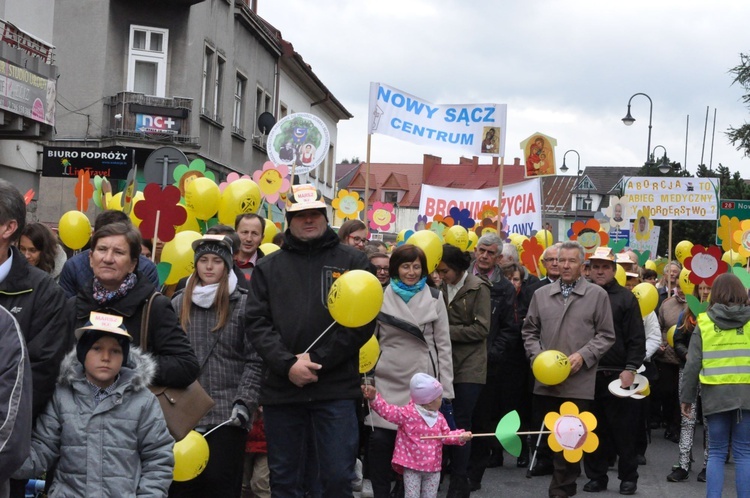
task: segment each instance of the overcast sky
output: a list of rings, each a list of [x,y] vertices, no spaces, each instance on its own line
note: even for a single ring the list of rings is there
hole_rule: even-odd
[[[556,138],[558,168],[567,149],[579,151],[582,168],[591,165],[641,166],[645,160],[648,134],[649,100],[639,95],[633,99],[631,113],[637,122],[627,128],[622,122],[630,96],[639,92],[647,93],[653,101],[653,125],[651,146],[664,145],[671,159],[685,164],[693,174],[701,159],[707,106],[709,115],[703,163],[710,163],[714,109],[716,118],[712,165],[720,163],[750,179],[750,160],[728,143],[724,133],[729,126],[742,126],[750,113],[741,102],[742,88],[733,84],[729,69],[739,63],[739,52],[750,53],[750,2],[739,0],[629,0],[625,2],[585,0],[503,0],[481,1],[453,0],[259,0],[258,13],[281,31],[341,103],[355,116],[338,124],[337,161],[357,156],[364,161],[366,153],[368,93],[370,81],[383,83],[437,104],[508,103],[506,164],[521,156],[520,141],[537,131]],[[417,146],[382,135],[373,135],[371,162],[421,162],[423,153],[437,154],[447,163],[457,163],[459,154],[450,150]],[[567,164],[576,170],[575,153],[567,155]],[[686,120],[689,115],[686,164],[685,155]]]

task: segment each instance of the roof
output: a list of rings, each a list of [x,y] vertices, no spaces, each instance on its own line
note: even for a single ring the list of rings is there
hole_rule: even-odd
[[[419,207],[419,193],[421,189],[423,164],[381,163],[370,163],[370,203],[381,199],[381,191],[385,190],[405,192],[398,204],[402,206],[410,206]],[[348,186],[349,188],[362,191],[365,187],[365,171],[366,163],[361,163]]]
[[[467,189],[475,189],[497,187],[499,180],[499,168],[493,165],[478,164],[478,158],[469,159],[461,158],[458,164],[434,164],[426,177],[424,184],[445,187]],[[520,159],[516,158],[515,163],[504,165],[503,184],[512,184],[525,180],[524,173],[524,167],[520,164]]]
[[[587,193],[603,195],[609,195],[613,193],[612,190],[623,176],[636,176],[641,169],[640,167],[602,166],[587,166],[580,177],[582,182],[587,176],[595,188],[591,189],[574,189],[572,193]]]
[[[335,174],[336,181],[338,184],[339,188],[347,188],[352,179],[354,175],[357,171],[361,163],[340,163],[336,165]]]
[[[568,211],[570,205],[571,191],[576,183],[576,176],[571,176],[558,175],[554,176],[547,176],[542,178],[543,213],[560,213]]]

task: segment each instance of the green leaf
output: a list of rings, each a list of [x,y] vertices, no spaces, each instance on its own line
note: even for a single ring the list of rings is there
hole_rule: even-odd
[[[160,286],[164,285],[164,283],[168,277],[171,271],[172,264],[167,262],[161,262],[156,265],[159,279]]]
[[[732,273],[738,277],[746,288],[750,289],[750,274],[744,267],[740,266],[733,266],[731,269]]]
[[[693,295],[686,295],[686,299],[689,308],[693,315],[697,317],[700,313],[704,313],[708,307],[708,301],[701,303],[698,298]]]
[[[615,239],[610,238],[608,245],[612,249],[615,254],[620,252],[626,247],[628,242],[627,239],[613,240]]]
[[[516,457],[520,456],[522,444],[520,438],[516,433],[520,427],[520,418],[518,412],[514,410],[502,417],[496,428],[495,435],[502,446],[508,453]]]

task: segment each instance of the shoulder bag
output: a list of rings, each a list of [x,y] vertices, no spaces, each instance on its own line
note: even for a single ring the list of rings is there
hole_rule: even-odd
[[[175,441],[180,441],[190,432],[215,404],[213,400],[196,380],[185,388],[181,388],[162,386],[149,386],[151,391],[157,398],[161,406],[168,429]],[[160,292],[154,292],[149,298],[144,308],[143,319],[141,326],[140,347],[144,352],[148,350],[147,345],[150,312],[153,301]],[[201,371],[210,354],[211,350],[200,365]],[[213,342],[211,349],[212,350],[217,341]]]

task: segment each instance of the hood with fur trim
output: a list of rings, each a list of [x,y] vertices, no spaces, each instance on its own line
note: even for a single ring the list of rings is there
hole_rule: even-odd
[[[123,366],[120,372],[120,382],[128,382],[136,392],[146,388],[152,383],[157,371],[157,363],[149,353],[145,353],[137,347],[131,347],[130,351],[128,364]],[[65,356],[62,362],[58,379],[59,385],[71,385],[75,381],[84,377],[83,367],[77,358],[75,348]]]

